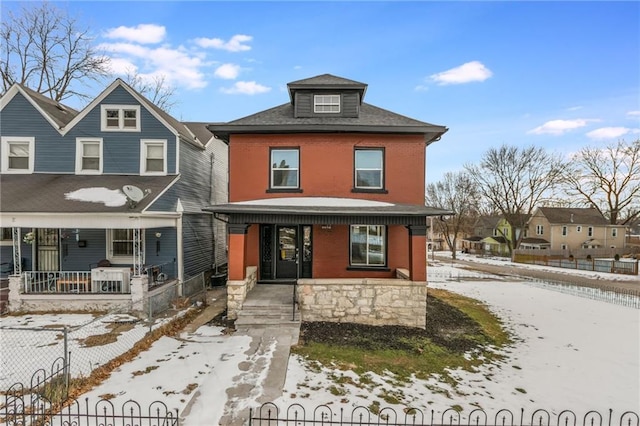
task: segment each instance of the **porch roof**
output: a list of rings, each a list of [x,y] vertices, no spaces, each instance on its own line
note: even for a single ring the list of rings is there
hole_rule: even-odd
[[[290,198],[278,198],[255,200],[209,206],[203,209],[215,213],[229,215],[229,223],[298,223],[321,224],[346,224],[351,223],[374,224],[398,224],[425,225],[425,218],[429,216],[441,216],[454,214],[450,211],[422,205],[400,204],[349,198],[315,197],[292,197]]]
[[[3,174],[1,178],[0,193],[0,211],[3,215],[9,213],[119,213],[123,214],[142,213],[177,180],[177,175],[159,176],[111,175],[32,174]],[[137,203],[129,203],[123,191],[124,185],[131,185],[139,188],[147,195]]]
[[[179,213],[175,212],[150,212],[146,210],[178,179],[177,175],[160,176],[98,175],[36,174],[29,175],[19,174],[11,175],[3,174],[0,178],[0,221],[4,226],[46,228],[131,228],[174,227]],[[122,190],[125,185],[131,185],[139,188],[147,195],[136,203],[130,203]]]

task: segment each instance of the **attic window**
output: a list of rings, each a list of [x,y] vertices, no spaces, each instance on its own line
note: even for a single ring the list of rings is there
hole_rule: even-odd
[[[129,131],[140,132],[140,106],[101,105],[101,125],[102,131]]]
[[[340,113],[340,95],[314,95],[314,113]]]

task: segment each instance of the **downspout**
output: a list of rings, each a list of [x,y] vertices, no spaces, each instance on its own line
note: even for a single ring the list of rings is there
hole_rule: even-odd
[[[179,288],[178,293],[181,297],[183,294],[184,270],[184,257],[183,234],[183,213],[184,209],[179,198],[177,202],[176,210],[179,214],[179,216],[176,220],[177,244],[177,272],[179,284]]]

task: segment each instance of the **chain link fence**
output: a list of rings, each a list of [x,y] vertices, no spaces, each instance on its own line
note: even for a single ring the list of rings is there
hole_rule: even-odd
[[[88,377],[93,370],[128,351],[145,336],[149,329],[146,324],[135,317],[125,313],[112,313],[94,318],[91,314],[78,314],[70,315],[62,314],[46,316],[46,322],[39,320],[40,324],[35,324],[37,316],[11,316],[3,318],[0,330],[0,392],[17,382],[28,383],[34,371],[51,364],[58,358],[69,359],[71,378]]]

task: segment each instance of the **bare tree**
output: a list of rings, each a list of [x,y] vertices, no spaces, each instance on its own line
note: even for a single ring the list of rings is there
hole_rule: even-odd
[[[517,247],[525,232],[517,232],[524,229],[528,217],[536,206],[544,202],[557,184],[564,169],[564,165],[561,158],[554,154],[550,154],[538,147],[519,147],[503,145],[499,148],[491,148],[483,156],[479,165],[466,163],[465,167],[471,179],[475,181],[482,196],[486,198],[510,225],[512,230],[510,237],[506,239],[509,253]]]
[[[480,197],[476,183],[465,172],[460,172],[454,173],[450,172],[445,174],[442,180],[432,184],[428,184],[426,188],[426,199],[428,204],[437,206],[441,208],[455,212],[455,216],[443,217],[435,221],[435,224],[442,233],[449,249],[451,250],[453,259],[456,259],[456,253],[457,239],[460,234],[470,229],[477,214],[480,202]]]
[[[10,11],[4,11],[0,33],[3,45],[3,54],[0,70],[4,93],[15,83],[20,83],[59,102],[72,96],[88,97],[75,89],[72,83],[98,80],[106,74],[109,59],[98,54],[92,45],[92,39],[87,28],[80,27],[77,22],[64,11],[45,1],[39,4],[28,3],[17,13]]]
[[[154,104],[167,113],[178,103],[175,99],[175,88],[167,83],[166,75],[156,75],[149,77],[144,76],[138,73],[133,70],[129,69],[126,74],[125,81],[137,91],[148,99]]]
[[[640,216],[640,139],[630,143],[619,141],[603,147],[585,147],[571,157],[571,167],[567,169],[564,178],[567,193],[578,197],[586,204],[594,207],[613,224],[625,224],[630,223]]]

